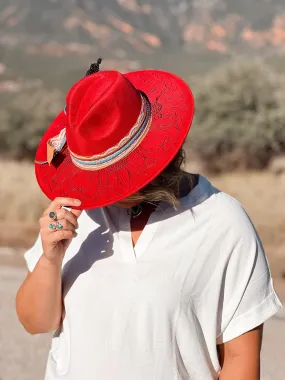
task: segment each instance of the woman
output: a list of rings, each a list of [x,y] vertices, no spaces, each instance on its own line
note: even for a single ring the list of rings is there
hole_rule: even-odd
[[[25,329],[32,334],[55,331],[46,368],[46,380],[179,380],[258,380],[263,323],[282,308],[274,289],[266,255],[258,236],[247,214],[236,200],[213,187],[205,177],[184,172],[181,167],[183,160],[182,146],[191,125],[194,109],[192,93],[184,81],[172,74],[159,71],[140,71],[123,75],[114,71],[98,71],[99,61],[68,91],[66,107],[48,128],[39,145],[35,162],[36,176],[41,189],[52,201],[40,220],[40,234],[33,248],[25,254],[29,272],[17,295],[16,303],[18,316]]]

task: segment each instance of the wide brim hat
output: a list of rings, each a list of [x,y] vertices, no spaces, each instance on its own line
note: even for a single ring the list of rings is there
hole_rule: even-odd
[[[171,73],[157,70],[143,70],[123,74],[116,71],[101,71],[87,75],[72,86],[67,95],[65,108],[53,121],[47,129],[40,142],[35,156],[35,171],[38,184],[46,196],[52,201],[57,197],[70,197],[80,199],[82,203],[79,209],[87,209],[101,207],[118,202],[137,192],[149,183],[164,170],[181,148],[189,131],[194,113],[194,100],[190,88],[182,79]]]

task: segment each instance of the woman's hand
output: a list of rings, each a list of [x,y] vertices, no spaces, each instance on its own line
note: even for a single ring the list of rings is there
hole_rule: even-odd
[[[72,209],[72,207],[81,205],[80,200],[71,198],[56,198],[44,212],[39,222],[40,224],[40,232],[43,250],[43,256],[50,262],[55,262],[62,261],[65,253],[72,240],[77,234],[75,230],[78,228],[78,224],[77,219],[83,211]],[[60,223],[62,225],[62,229],[56,229],[56,230],[49,228],[49,224],[56,224],[56,222]],[[49,215],[50,212],[55,212],[57,217],[56,220],[51,219]],[[71,211],[61,208],[64,206],[71,208]]]

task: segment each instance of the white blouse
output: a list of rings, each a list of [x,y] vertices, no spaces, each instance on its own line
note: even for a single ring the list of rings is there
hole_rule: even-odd
[[[236,200],[213,187],[205,177],[199,176],[198,185],[182,200],[178,211],[162,201],[149,220],[134,249],[132,245],[129,214],[115,205],[83,212],[79,219],[78,235],[72,242],[65,255],[62,272],[65,313],[62,325],[54,335],[48,357],[45,380],[211,380],[218,379],[220,371],[216,345],[230,340],[258,326],[281,309],[282,305],[274,289],[266,255],[258,236],[247,214]],[[29,270],[33,270],[42,253],[40,236],[32,249],[26,252],[25,256]]]

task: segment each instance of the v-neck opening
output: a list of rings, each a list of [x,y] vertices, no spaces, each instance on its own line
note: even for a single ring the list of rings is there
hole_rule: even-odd
[[[166,208],[162,206],[164,202],[159,202],[157,207],[150,215],[135,245],[133,245],[132,236],[131,223],[131,219],[130,215],[127,215],[126,210],[122,209],[120,211],[120,224],[123,229],[123,238],[121,239],[122,249],[127,251],[128,259],[133,261],[138,262],[144,254],[155,235],[162,221],[162,217]]]
[[[132,244],[134,252],[135,254],[136,252],[138,247],[140,247],[142,241],[143,235],[147,234],[145,233],[146,229],[149,229],[149,227],[152,223],[153,225],[154,220],[157,215],[157,207],[149,216],[146,223],[145,223],[144,227],[141,232],[137,240],[135,245],[133,245],[132,237],[131,218],[129,220],[130,231]]]

